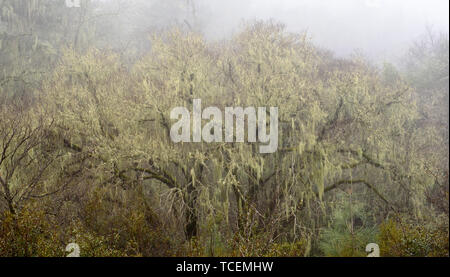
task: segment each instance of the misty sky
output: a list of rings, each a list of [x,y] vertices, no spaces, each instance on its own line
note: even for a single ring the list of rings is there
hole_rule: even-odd
[[[388,58],[425,32],[427,25],[435,31],[448,33],[449,27],[449,0],[443,0],[203,0],[199,14],[204,8],[205,14],[206,34],[211,37],[218,38],[237,30],[242,19],[264,19],[273,18],[286,24],[288,30],[295,31],[308,30],[313,39],[317,44],[333,50],[340,55],[352,54],[355,48],[372,57],[383,58]]]
[[[449,33],[449,0],[443,0],[194,0],[196,8],[196,15],[201,25],[201,29],[206,36],[211,39],[222,39],[238,31],[244,20],[265,19],[272,19],[284,23],[289,31],[296,32],[307,30],[316,45],[332,50],[339,56],[346,56],[358,50],[370,58],[378,60],[395,60],[416,40],[426,32],[426,27],[430,28],[435,32]],[[136,25],[128,28],[145,28],[146,24],[164,25],[170,22],[183,22],[183,16],[179,11],[167,10],[167,6],[179,6],[193,0],[126,0],[127,5],[134,6],[140,15],[127,15],[129,21],[125,25]]]

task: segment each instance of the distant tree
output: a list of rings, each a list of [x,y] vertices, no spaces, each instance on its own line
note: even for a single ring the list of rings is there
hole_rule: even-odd
[[[417,130],[417,137],[422,139],[418,141],[420,154],[423,158],[423,167],[433,179],[433,187],[428,189],[426,193],[428,199],[431,205],[448,215],[449,170],[448,165],[449,135],[449,43],[448,34],[437,34],[428,28],[425,34],[412,45],[404,59],[404,71],[408,82],[414,89],[414,96],[417,101],[419,116],[416,120],[414,125]]]
[[[12,95],[31,95],[33,90],[37,88],[44,76],[58,58],[62,48],[83,49],[91,43],[93,34],[92,16],[92,6],[89,0],[82,0],[82,8],[71,8],[67,7],[64,0],[55,1],[51,0],[32,1],[26,0],[2,0],[0,4],[0,65],[3,70],[0,74],[0,93]]]

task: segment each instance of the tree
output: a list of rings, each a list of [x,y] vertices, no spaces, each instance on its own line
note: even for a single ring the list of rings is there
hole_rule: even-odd
[[[30,106],[23,102],[8,103],[1,103],[0,112],[2,119],[0,123],[0,177],[2,205],[6,206],[11,214],[16,214],[17,210],[20,210],[25,203],[30,200],[43,198],[64,190],[71,182],[76,174],[76,172],[72,172],[70,176],[65,173],[65,162],[62,154],[56,145],[52,145],[54,128],[53,119],[46,114],[40,111],[38,106]]]

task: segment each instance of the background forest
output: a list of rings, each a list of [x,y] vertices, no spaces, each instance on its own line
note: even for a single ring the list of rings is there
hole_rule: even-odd
[[[147,8],[154,13],[140,18],[140,28],[131,28],[120,14],[124,7],[100,1],[81,0],[81,8],[67,8],[63,0],[0,0],[0,256],[66,256],[65,245],[75,242],[81,246],[81,256],[368,256],[364,249],[368,243],[379,243],[381,256],[448,256],[449,250],[449,36],[426,29],[423,36],[410,45],[399,63],[373,62],[358,54],[342,58],[314,44],[309,33],[291,33],[276,21],[252,21],[243,24],[238,32],[223,40],[209,40],[201,33],[205,23],[197,14],[195,1],[138,1],[137,10]],[[274,154],[260,154],[255,143],[173,143],[170,139],[170,110],[178,105],[192,110],[193,98],[201,98],[203,106],[232,107],[279,107],[279,148]],[[180,19],[164,26],[156,15],[164,13]]]

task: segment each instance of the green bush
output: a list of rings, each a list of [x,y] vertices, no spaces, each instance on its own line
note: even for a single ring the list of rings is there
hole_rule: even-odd
[[[427,226],[426,224],[420,225],[413,224],[404,220],[396,220],[390,219],[381,224],[378,239],[380,247],[381,256],[410,257],[430,257],[449,256],[449,238],[448,229]]]
[[[1,217],[0,224],[0,256],[17,257],[35,257],[64,256],[64,246],[59,239],[57,226],[41,211],[32,209],[31,207],[26,207],[17,214],[13,214],[9,212],[5,212]]]

